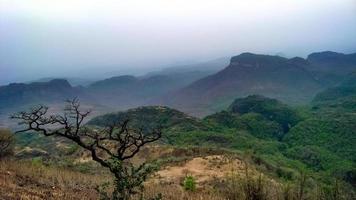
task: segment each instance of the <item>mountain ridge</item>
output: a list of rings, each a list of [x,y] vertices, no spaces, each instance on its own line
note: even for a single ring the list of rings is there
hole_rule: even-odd
[[[216,73],[197,71],[190,71],[186,69],[180,71],[170,70],[139,77],[129,75],[115,76],[102,80],[95,81],[84,87],[80,86],[73,87],[66,81],[59,79],[41,83],[37,82],[25,84],[16,83],[5,86],[0,86],[0,96],[5,94],[10,96],[2,97],[1,105],[3,109],[17,104],[38,103],[56,101],[76,97],[83,98],[93,103],[107,106],[117,110],[121,110],[144,105],[166,105],[197,116],[203,116],[220,110],[232,102],[235,98],[258,94],[277,99],[289,104],[296,105],[309,103],[317,92],[341,82],[349,73],[356,70],[356,54],[347,54],[325,51],[310,54],[306,59],[300,57],[286,58],[280,56],[246,53],[231,57],[229,65]],[[217,69],[217,63],[225,63],[223,58],[210,65]],[[197,65],[194,69],[204,69],[204,66]],[[22,98],[24,91],[32,91],[24,93],[28,96]],[[36,94],[36,98],[30,96]]]
[[[205,77],[178,91],[163,98],[162,102],[174,107],[190,112],[190,109],[198,107],[208,107],[216,101],[221,101],[218,99],[228,99],[231,101],[237,97],[241,97],[253,94],[259,94],[282,100],[294,104],[298,104],[310,101],[315,93],[322,89],[322,86],[316,78],[308,71],[309,63],[306,59],[296,58],[289,59],[278,56],[263,55],[248,53],[243,53],[231,58],[230,65],[215,74]],[[198,116],[200,111],[198,110]]]

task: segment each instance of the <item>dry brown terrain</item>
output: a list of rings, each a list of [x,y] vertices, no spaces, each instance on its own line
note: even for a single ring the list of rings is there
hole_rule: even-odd
[[[220,155],[211,155],[213,156],[200,157],[196,157],[188,161],[181,165],[173,166],[168,166],[161,170],[156,173],[154,177],[156,181],[174,183],[179,184],[188,174],[196,178],[198,184],[202,185],[206,182],[210,181],[214,179],[221,179],[225,177],[231,173],[243,173],[245,167],[242,161],[235,159],[230,159],[224,156]]]
[[[230,180],[236,180],[246,175],[246,164],[239,158],[233,155],[223,154],[216,154],[219,152],[211,152],[201,149],[197,150],[174,149],[176,148],[157,146],[151,146],[150,148],[146,148],[131,162],[140,163],[147,160],[147,155],[151,155],[149,159],[166,158],[170,157],[175,160],[163,163],[161,167],[145,184],[144,196],[147,198],[152,197],[160,193],[164,199],[181,200],[181,199],[194,200],[200,199],[213,200],[231,199],[230,195],[240,195],[230,192],[243,188],[240,182],[236,185]],[[15,199],[59,199],[98,199],[99,197],[95,189],[98,185],[111,180],[110,174],[104,170],[98,170],[96,174],[83,173],[63,168],[53,167],[29,161],[0,161],[0,199],[10,200]],[[185,191],[182,185],[187,175],[194,177],[198,186],[195,192]],[[80,157],[74,161],[80,163],[84,163],[91,162],[86,153],[82,152]],[[249,166],[248,172],[252,176],[256,177],[261,174]],[[232,191],[226,192],[227,188]]]
[[[97,192],[93,189],[95,185],[103,181],[105,178],[101,176],[89,175],[62,169],[40,166],[27,162],[3,161],[0,164],[0,199],[19,199],[23,200],[56,199],[98,199]]]

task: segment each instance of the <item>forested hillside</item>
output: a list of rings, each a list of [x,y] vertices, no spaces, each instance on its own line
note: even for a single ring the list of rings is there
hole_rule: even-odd
[[[262,96],[255,95],[235,100],[226,110],[206,117],[202,121],[193,118],[171,109],[158,107],[142,108],[131,110],[126,113],[114,113],[93,119],[90,124],[100,125],[104,122],[125,118],[139,119],[135,125],[144,127],[148,125],[145,119],[149,118],[155,122],[161,122],[166,128],[166,143],[181,146],[212,146],[234,150],[251,152],[258,165],[263,166],[281,178],[292,180],[296,179],[300,170],[305,170],[316,180],[328,184],[336,178],[350,185],[355,185],[355,152],[353,146],[355,142],[355,113],[351,111],[347,113],[340,113],[340,111],[321,106],[317,109],[311,106],[304,108],[293,108],[274,99],[267,98]]]

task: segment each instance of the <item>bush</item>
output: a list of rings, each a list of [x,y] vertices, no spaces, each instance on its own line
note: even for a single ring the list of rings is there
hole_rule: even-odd
[[[194,177],[192,176],[186,176],[184,180],[184,181],[183,185],[185,190],[190,191],[195,191],[196,189],[196,181]]]
[[[4,158],[4,157],[12,154],[13,153],[13,149],[14,139],[13,135],[10,130],[6,129],[0,129],[0,159]]]
[[[245,175],[237,174],[233,174],[232,176],[228,177],[222,190],[222,194],[226,199],[237,200],[263,200],[272,199],[273,193],[278,190],[278,186],[274,184],[266,179],[261,174],[258,176],[249,174],[246,169]]]

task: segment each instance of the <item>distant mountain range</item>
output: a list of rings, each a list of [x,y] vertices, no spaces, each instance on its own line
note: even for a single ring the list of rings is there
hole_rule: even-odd
[[[307,59],[297,57],[289,59],[279,56],[261,55],[249,53],[245,53],[232,57],[229,65],[225,66],[226,62],[224,58],[205,63],[179,68],[172,68],[138,77],[126,75],[114,77],[89,83],[85,86],[73,86],[65,79],[56,79],[45,82],[19,83],[15,83],[0,87],[0,115],[6,115],[10,112],[41,103],[48,104],[59,103],[66,99],[77,97],[86,104],[105,107],[109,110],[122,110],[143,105],[166,105],[197,116],[201,116],[218,111],[230,104],[235,98],[256,94],[278,99],[285,103],[295,105],[309,103],[317,93],[326,88],[335,86],[356,70],[356,54],[343,54],[332,52],[311,53]]]
[[[48,82],[54,79],[64,79],[68,81],[72,86],[87,86],[96,81],[92,79],[83,78],[71,77],[72,78],[60,77],[45,77],[47,78],[42,78],[35,80],[27,82],[27,83],[42,82]]]
[[[308,56],[307,59],[310,64],[308,70],[312,72],[319,81],[329,86],[332,86],[337,84],[348,74],[355,71],[356,59],[356,53],[350,54],[345,54],[328,51],[324,51],[326,52],[313,53]]]
[[[278,99],[289,104],[303,104],[311,101],[315,94],[323,89],[334,85],[341,81],[350,73],[356,70],[356,54],[344,54],[329,52],[322,52],[309,55],[307,59],[297,57],[290,59],[278,56],[261,55],[249,53],[244,53],[231,58],[230,65],[217,73],[198,80],[186,87],[164,96],[159,100],[160,104],[167,105],[195,115],[205,115],[220,110],[228,105],[237,97],[243,97],[252,94],[259,94]]]
[[[52,77],[48,77],[24,83],[13,83],[8,85],[0,86],[0,115],[6,110],[12,110],[15,108],[21,108],[30,106],[35,104],[44,103],[48,104],[60,102],[62,103],[64,99],[78,97],[82,100],[95,104],[102,104],[113,107],[117,109],[121,109],[138,106],[148,102],[148,100],[166,93],[188,85],[194,81],[221,70],[227,62],[228,58],[221,58],[205,62],[188,65],[171,67],[162,70],[149,73],[143,76],[138,77],[129,75],[117,76],[102,80],[87,79],[79,77],[75,78]]]
[[[92,95],[95,100],[100,103],[115,107],[119,107],[125,109],[147,104],[149,102],[169,92],[171,92],[184,87],[205,76],[206,72],[194,71],[187,72],[177,72],[172,74],[156,75],[141,77],[136,77],[127,75],[125,76],[119,76],[95,82],[86,87],[86,92]]]
[[[307,61],[312,64],[311,65],[308,70],[319,72],[333,73],[341,75],[345,75],[355,70],[356,57],[356,53],[350,54],[345,54],[328,51],[324,51],[326,52],[313,53],[311,54],[307,57]]]
[[[32,104],[37,103],[50,103],[62,101],[68,98],[72,98],[78,96],[83,96],[80,88],[73,87],[69,84],[67,80],[61,79],[54,79],[47,82],[36,82],[27,84],[23,83],[13,83],[6,86],[0,86],[0,109],[10,109],[14,107],[21,107]]]
[[[225,68],[229,63],[229,58],[227,57],[224,57],[216,59],[207,61],[193,64],[185,65],[179,65],[171,67],[165,68],[159,71],[150,72],[145,76],[160,75],[172,75],[177,73],[179,74],[183,73],[198,72],[204,73],[206,75],[212,74],[217,72]]]

